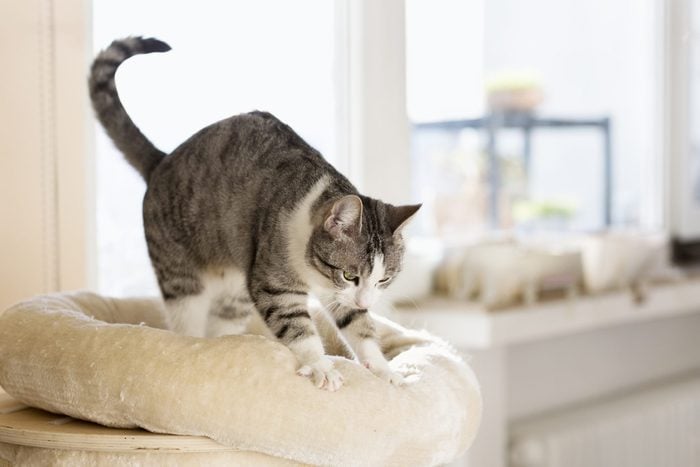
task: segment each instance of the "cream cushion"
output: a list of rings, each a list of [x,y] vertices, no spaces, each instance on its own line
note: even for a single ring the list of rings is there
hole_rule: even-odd
[[[346,382],[338,392],[319,391],[308,379],[296,375],[297,361],[287,348],[264,335],[244,335],[205,339],[177,335],[167,330],[167,319],[160,301],[153,299],[111,299],[84,292],[39,297],[16,305],[0,315],[0,384],[11,396],[31,406],[112,427],[141,427],[153,432],[205,436],[237,450],[314,465],[437,465],[451,461],[469,447],[475,436],[481,414],[481,399],[477,382],[470,368],[447,344],[424,333],[407,330],[387,320],[377,317],[382,347],[393,368],[407,377],[408,385],[397,388],[381,380],[347,357],[347,352],[322,313],[314,315],[328,352],[340,355],[334,359]],[[256,321],[252,329],[264,334],[264,327]]]

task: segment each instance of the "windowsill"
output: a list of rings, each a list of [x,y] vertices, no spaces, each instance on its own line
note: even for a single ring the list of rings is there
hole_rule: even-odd
[[[658,285],[651,288],[645,301],[640,304],[635,303],[630,291],[619,291],[593,296],[582,296],[577,299],[545,302],[526,307],[520,306],[497,311],[488,311],[476,304],[438,297],[429,298],[410,307],[397,307],[397,318],[402,324],[413,327],[423,327],[459,347],[475,349],[485,349],[568,335],[580,332],[630,323],[642,322],[691,314],[700,313],[700,280],[692,279],[670,284]]]

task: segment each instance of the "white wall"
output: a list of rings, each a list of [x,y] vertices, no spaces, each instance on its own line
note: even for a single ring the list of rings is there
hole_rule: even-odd
[[[407,101],[408,114],[412,122],[424,122],[481,117],[484,111],[483,56],[484,52],[484,0],[437,0],[429,2],[422,0],[406,0],[406,47]]]

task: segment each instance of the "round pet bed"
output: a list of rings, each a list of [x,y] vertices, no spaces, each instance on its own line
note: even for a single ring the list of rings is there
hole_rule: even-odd
[[[377,318],[382,347],[393,368],[405,376],[408,384],[397,388],[379,379],[352,360],[321,312],[314,316],[328,352],[336,355],[336,366],[344,375],[345,385],[337,392],[320,391],[308,379],[295,375],[297,362],[289,350],[266,335],[260,322],[251,326],[261,334],[204,339],[177,335],[167,330],[167,321],[160,301],[152,299],[109,299],[88,292],[39,297],[16,305],[0,315],[0,384],[14,399],[30,406],[111,427],[145,429],[151,432],[187,435],[181,446],[189,446],[194,435],[215,440],[200,450],[176,449],[154,444],[137,449],[121,446],[107,448],[96,438],[72,450],[61,445],[39,445],[0,430],[0,458],[19,465],[22,458],[46,455],[49,464],[77,465],[146,463],[168,464],[167,456],[178,456],[178,464],[243,464],[284,465],[285,461],[316,465],[434,465],[447,463],[466,450],[475,437],[481,414],[481,400],[478,385],[470,369],[447,344],[426,334],[407,330],[383,318]]]

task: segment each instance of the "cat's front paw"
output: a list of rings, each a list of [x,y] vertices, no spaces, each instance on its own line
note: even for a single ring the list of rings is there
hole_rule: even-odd
[[[327,357],[323,357],[310,364],[303,365],[297,372],[298,375],[310,378],[315,385],[319,388],[331,391],[336,391],[343,385],[343,378],[341,374],[333,368],[333,362]]]
[[[395,386],[402,386],[405,384],[405,380],[403,376],[397,373],[392,371],[386,364],[373,364],[369,362],[365,362],[364,365],[367,368],[376,376],[383,380],[388,382]]]

